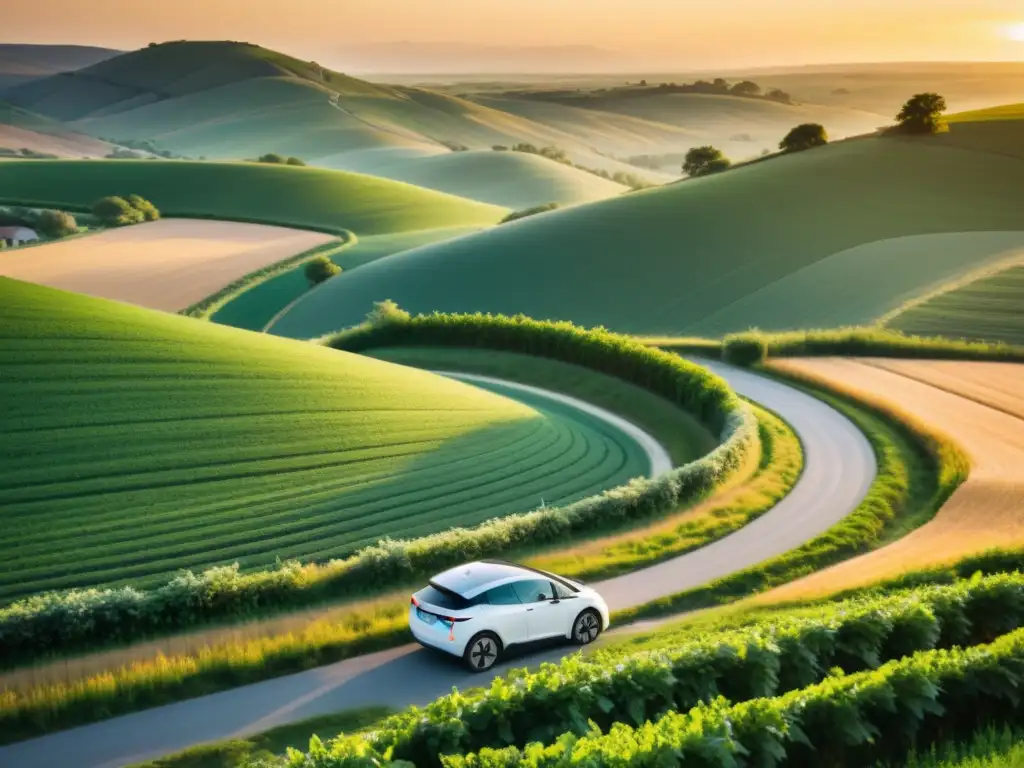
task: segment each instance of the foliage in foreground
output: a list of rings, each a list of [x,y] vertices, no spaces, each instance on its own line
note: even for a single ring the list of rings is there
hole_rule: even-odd
[[[990,727],[977,732],[962,743],[944,744],[933,745],[932,749],[910,755],[906,762],[901,764],[899,768],[1021,768],[1024,764],[1024,731],[1017,727],[1007,727],[1002,728]]]
[[[375,730],[369,754],[379,759],[408,760],[421,767],[439,764],[427,756],[455,754],[491,747],[522,746],[533,741],[548,742],[567,732],[582,736],[594,725],[605,730],[617,723],[641,724],[724,696],[734,702],[776,696],[821,682],[838,667],[848,674],[876,668],[890,660],[921,651],[987,642],[1024,624],[1024,575],[1012,574],[823,606],[819,614],[805,617],[772,617],[740,629],[691,635],[639,653],[602,652],[590,657],[576,656],[531,672],[519,670],[494,681],[488,689],[466,692],[455,691],[421,709],[414,707],[382,722]],[[365,738],[342,736],[325,749],[331,760],[309,763],[316,768],[339,766],[367,749]]]
[[[486,749],[477,754],[445,757],[445,768],[554,768],[618,766],[657,766],[691,763],[704,766],[735,766],[740,758],[748,765],[769,766],[796,765],[865,766],[877,760],[897,760],[916,744],[928,744],[961,731],[969,733],[981,724],[1014,722],[1017,716],[1018,689],[1024,682],[1024,630],[1018,630],[992,643],[963,649],[925,651],[888,664],[877,670],[831,677],[820,683],[776,698],[761,698],[734,704],[723,698],[701,704],[686,713],[674,712],[636,729],[619,722],[606,735],[595,729],[583,737],[569,733],[548,746],[536,744],[522,748]],[[332,768],[343,764],[333,761],[320,744],[311,743],[311,760],[301,755],[290,764],[306,768]]]
[[[124,641],[285,606],[291,608],[322,601],[363,595],[414,581],[466,561],[498,555],[516,547],[545,545],[629,522],[649,519],[705,496],[732,476],[757,446],[757,419],[720,377],[680,358],[603,330],[588,331],[567,323],[538,322],[527,318],[434,315],[411,318],[395,306],[381,302],[371,314],[371,323],[327,340],[333,346],[356,351],[393,343],[408,347],[414,344],[472,346],[513,350],[580,364],[647,388],[694,415],[720,435],[721,444],[708,455],[654,479],[640,479],[568,505],[498,518],[471,529],[458,528],[412,540],[385,539],[349,557],[317,566],[288,562],[275,569],[240,574],[237,566],[214,568],[199,575],[187,571],[154,590],[130,588],[75,590],[33,596],[0,610],[0,651],[6,660],[31,658],[54,648],[66,653],[118,640]]]

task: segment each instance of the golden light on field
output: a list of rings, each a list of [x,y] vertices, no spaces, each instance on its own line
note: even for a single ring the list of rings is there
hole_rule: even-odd
[[[1024,22],[1008,25],[1005,29],[1005,34],[1009,39],[1020,42],[1024,42]]]

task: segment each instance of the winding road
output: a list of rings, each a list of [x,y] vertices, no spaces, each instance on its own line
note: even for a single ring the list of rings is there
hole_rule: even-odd
[[[0,748],[0,765],[21,768],[117,768],[207,742],[239,737],[310,717],[359,706],[423,704],[458,687],[477,687],[515,666],[532,665],[574,652],[574,648],[558,648],[505,662],[484,675],[470,673],[455,662],[410,644],[296,674],[128,715]],[[825,404],[788,386],[716,362],[698,361],[726,378],[736,391],[782,416],[803,441],[805,468],[793,491],[770,511],[738,531],[706,547],[658,565],[596,584],[613,610],[630,607],[707,582],[785,552],[816,536],[850,513],[864,497],[877,471],[871,445],[851,422]]]

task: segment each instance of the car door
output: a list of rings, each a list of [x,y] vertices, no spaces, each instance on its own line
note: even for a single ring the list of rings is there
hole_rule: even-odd
[[[513,584],[516,594],[527,608],[530,640],[539,640],[568,634],[572,620],[568,615],[575,607],[572,599],[562,599],[556,591],[552,582],[547,579],[539,578],[521,580]]]
[[[507,584],[485,591],[478,609],[484,619],[485,628],[497,633],[505,646],[526,643],[529,639],[529,616],[528,609],[519,598],[511,584]]]

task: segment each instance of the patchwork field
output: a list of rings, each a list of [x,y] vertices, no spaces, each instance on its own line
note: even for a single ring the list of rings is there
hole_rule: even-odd
[[[0,427],[6,438],[0,453],[0,502],[4,522],[0,543],[7,555],[0,573],[0,600],[46,589],[115,582],[145,583],[186,568],[238,561],[245,567],[266,566],[279,557],[325,558],[350,552],[386,536],[416,536],[517,511],[578,498],[647,472],[646,456],[637,444],[592,417],[548,402],[527,405],[427,373],[356,356],[2,278],[0,286],[4,316]]]
[[[331,241],[329,235],[255,224],[178,219],[166,219],[135,226],[104,231],[93,235],[2,254],[0,258],[0,275],[84,294],[172,312],[186,308],[246,274]]]
[[[912,570],[944,563],[994,547],[1015,547],[1024,543],[1024,483],[1019,472],[1024,463],[1024,391],[1020,390],[1024,367],[1015,364],[885,360],[809,359],[774,362],[773,366],[840,382],[851,389],[891,403],[905,412],[940,429],[964,449],[973,463],[968,480],[952,495],[933,520],[890,545],[772,591],[770,599],[786,600],[822,594],[865,584]]]
[[[261,331],[275,321],[275,317],[291,303],[312,289],[300,266],[259,284],[244,292],[213,314],[210,319],[218,323],[251,330]],[[471,233],[480,229],[475,227],[421,230],[390,235],[377,235],[360,238],[353,244],[336,251],[332,256],[332,261],[346,271],[383,257],[415,247]]]
[[[991,273],[932,295],[919,302],[914,302],[888,317],[884,323],[889,327],[915,335],[937,335],[999,341],[1014,344],[1024,343],[1024,313],[1020,310],[1024,304],[1024,265],[1018,264]]]
[[[915,143],[871,137],[756,163],[713,176],[628,195],[503,226],[455,241],[429,246],[381,260],[326,287],[332,300],[318,294],[319,311],[306,311],[301,300],[291,311],[303,323],[282,321],[278,331],[294,336],[316,336],[359,321],[374,301],[390,298],[409,311],[491,311],[561,319],[646,335],[716,335],[755,326],[770,330],[869,322],[912,298],[975,268],[977,259],[996,259],[1023,243],[1024,211],[1015,199],[1024,178],[1024,162],[982,152],[955,150],[926,139]],[[933,238],[925,249],[899,239],[919,235],[954,235],[953,239]],[[880,265],[892,273],[891,279],[880,279]]]
[[[339,171],[252,163],[212,163],[177,161],[39,161],[28,162],[0,162],[0,196],[9,201],[84,208],[100,197],[113,194],[139,194],[153,202],[167,216],[236,219],[303,228],[336,230],[343,227],[363,236],[438,227],[494,224],[508,212],[504,209],[393,181]]]

